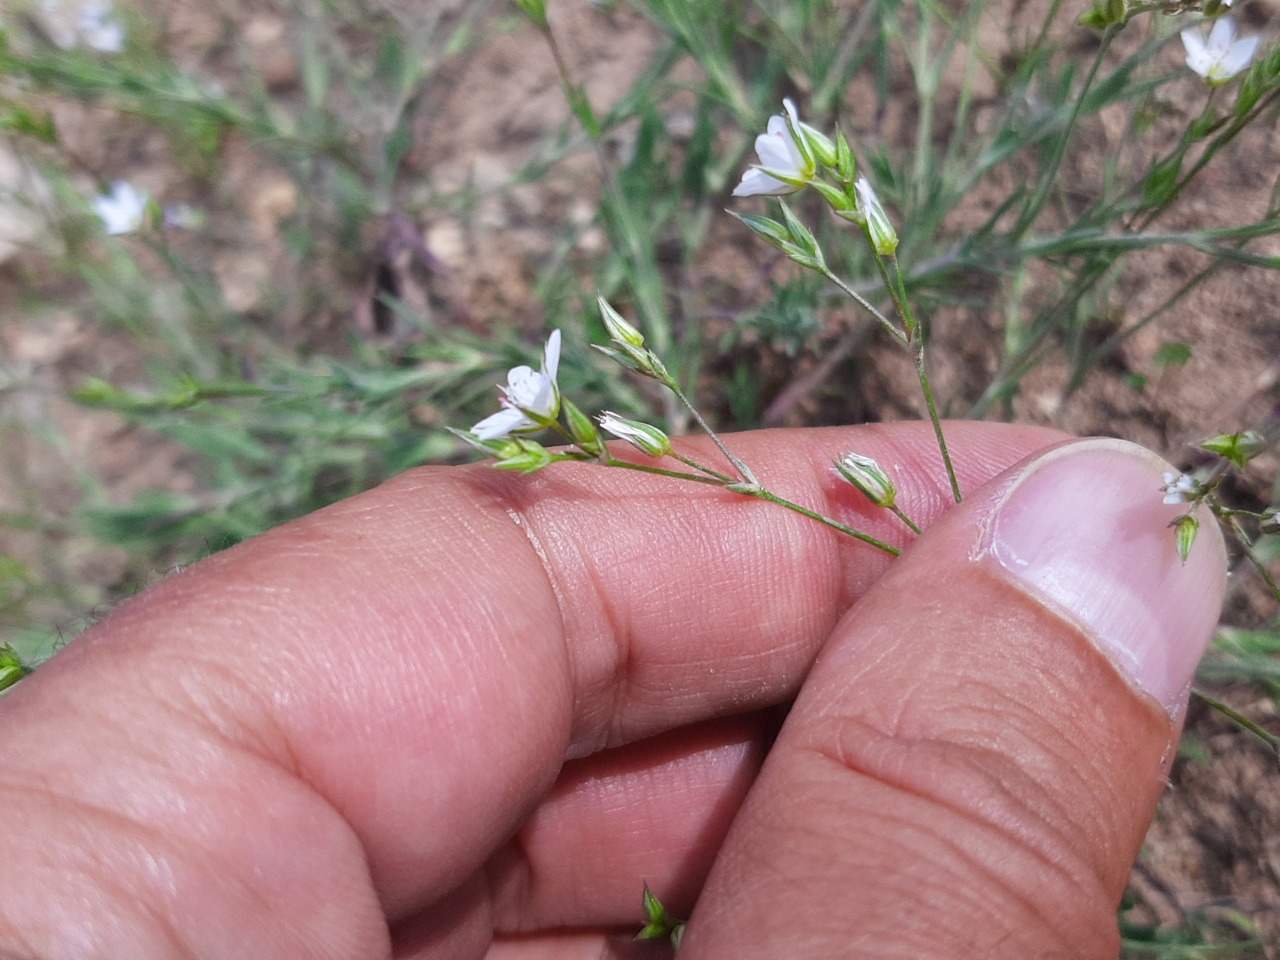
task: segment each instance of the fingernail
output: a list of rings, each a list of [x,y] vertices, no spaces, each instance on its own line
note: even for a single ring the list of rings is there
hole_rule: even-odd
[[[984,551],[1021,586],[1079,624],[1130,681],[1175,715],[1183,709],[1197,665],[1218,622],[1226,580],[1225,546],[1216,522],[1204,507],[1197,508],[1201,528],[1185,563],[1179,557],[1170,521],[1188,511],[1185,504],[1165,505],[1161,498],[1162,473],[1172,467],[1142,447],[1120,440],[1094,439],[1059,446],[1029,464],[999,492],[985,527]]]

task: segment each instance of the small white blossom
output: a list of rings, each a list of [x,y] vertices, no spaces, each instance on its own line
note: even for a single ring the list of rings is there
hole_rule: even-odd
[[[64,49],[70,49],[81,46],[103,53],[114,54],[123,51],[125,36],[124,27],[114,13],[110,0],[40,0],[37,10],[42,24],[55,44]]]
[[[537,372],[525,364],[509,370],[507,385],[498,387],[503,395],[500,400],[503,409],[476,424],[470,432],[481,440],[494,440],[516,433],[527,432],[542,429],[555,419],[560,410],[560,394],[556,380],[560,353],[561,336],[559,329],[552,331],[544,350],[541,369]]]
[[[102,222],[108,235],[128,234],[136,230],[143,224],[149,199],[145,194],[126,181],[120,180],[113,183],[109,193],[98,196],[91,201],[91,206]]]
[[[731,195],[738,197],[765,195],[777,196],[793,193],[803,188],[804,184],[791,183],[787,180],[809,180],[816,170],[813,158],[796,138],[801,136],[801,125],[793,102],[787,98],[784,102],[786,115],[774,115],[769,119],[765,133],[756,138],[755,147],[760,163],[746,172]]]
[[[1164,482],[1160,489],[1164,495],[1163,503],[1169,505],[1175,504],[1188,503],[1198,488],[1196,482],[1191,476],[1171,471],[1164,471],[1161,476]]]
[[[1188,67],[1203,78],[1211,86],[1218,86],[1228,82],[1248,67],[1253,58],[1259,43],[1259,37],[1235,40],[1235,25],[1232,19],[1224,16],[1216,20],[1206,40],[1199,30],[1192,28],[1181,30],[1181,37],[1187,54],[1186,61]]]

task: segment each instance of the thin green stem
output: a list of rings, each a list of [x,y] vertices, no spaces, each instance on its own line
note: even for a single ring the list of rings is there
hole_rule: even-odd
[[[712,477],[671,470],[615,458],[610,455],[608,459],[600,462],[605,466],[614,467],[666,477],[687,480],[692,482],[724,488],[732,481],[727,478],[723,480]]]
[[[1032,225],[1038,217],[1057,179],[1057,175],[1089,90],[1095,79],[1118,28],[1112,24],[1103,33],[1097,51],[1078,95],[1074,101],[1064,129],[1053,145],[1053,151],[1048,161],[1042,168],[1036,190],[1023,209],[1015,226],[1010,232],[1010,236],[1015,239],[1020,238]]]
[[[899,549],[872,536],[794,502],[778,496],[758,486],[750,488],[737,488],[733,491],[773,503],[814,520],[896,557],[902,553]]]
[[[914,357],[918,377],[926,404],[930,421],[933,427],[937,444],[944,463],[952,493],[956,503],[960,503],[963,498],[946,442],[926,369],[923,342],[915,344]]]
[[[919,536],[922,532],[921,528],[914,522],[895,504],[889,506],[889,510],[902,522],[911,530]]]
[[[709,476],[726,483],[730,483],[734,482],[733,478],[712,469],[682,454],[672,451],[668,455],[682,463]]]
[[[901,345],[905,347],[909,344],[907,337],[899,328],[864,297],[828,269],[823,272],[823,276],[870,313],[894,338]]]
[[[928,414],[945,468],[955,502],[961,502],[962,494],[945,439],[925,363],[925,332],[915,318],[905,287],[905,280],[895,255],[881,256],[877,254],[875,259],[909,338],[909,343]]]
[[[744,480],[751,484],[759,486],[759,481],[752,470],[729,450],[719,436],[707,423],[698,411],[683,393],[674,379],[668,374],[663,383],[689,411],[699,425],[713,441],[721,452]]]
[[[755,482],[743,484],[734,482],[729,478],[718,479],[713,476],[705,476],[669,470],[610,457],[602,462],[605,466],[615,467],[719,487],[733,493],[770,502],[816,521],[894,556],[900,556],[901,550],[870,535],[773,493],[761,487]],[[918,532],[918,528],[903,516],[906,523]]]
[[[1245,730],[1253,734],[1266,743],[1271,750],[1280,756],[1280,738],[1266,730],[1225,703],[1209,694],[1197,686],[1192,692],[1207,705],[1227,718]]]

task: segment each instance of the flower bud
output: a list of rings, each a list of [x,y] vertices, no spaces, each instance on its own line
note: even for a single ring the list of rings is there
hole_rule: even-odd
[[[29,671],[13,647],[6,644],[0,644],[0,690],[4,690],[21,680]]]
[[[594,456],[599,455],[602,450],[602,443],[595,425],[587,415],[575,404],[566,398],[562,400],[562,413],[571,436],[578,447],[585,452]]]
[[[1259,432],[1251,430],[1230,434],[1219,434],[1202,441],[1198,444],[1201,448],[1224,457],[1239,469],[1243,467],[1266,448],[1267,442]]]
[[[1186,514],[1177,518],[1169,524],[1175,529],[1176,545],[1180,559],[1185,563],[1189,555],[1190,550],[1198,533],[1199,522],[1192,514]]]
[[[893,481],[879,464],[872,458],[849,452],[842,459],[835,461],[835,469],[844,479],[863,493],[873,504],[883,507],[892,507],[896,499],[896,487]]]
[[[1259,533],[1265,535],[1271,535],[1280,534],[1280,511],[1273,507],[1265,510],[1261,515],[1258,526]]]
[[[809,148],[818,163],[829,168],[837,168],[838,157],[836,144],[824,134],[807,124],[800,122],[798,126],[799,131],[806,141]]]
[[[597,298],[602,318],[609,336],[616,344],[640,348],[644,342],[644,337],[635,327],[628,322],[606,301],[601,294]]]
[[[621,417],[611,412],[606,412],[599,417],[599,422],[602,429],[627,442],[640,451],[652,457],[659,458],[666,456],[671,450],[670,438],[662,431],[651,425]]]
[[[864,220],[866,230],[873,249],[880,256],[893,256],[898,244],[898,237],[872,186],[863,176],[856,181],[857,201],[856,210]]]

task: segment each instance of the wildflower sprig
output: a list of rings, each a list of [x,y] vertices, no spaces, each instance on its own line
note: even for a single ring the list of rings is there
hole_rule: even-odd
[[[812,231],[800,221],[783,202],[781,222],[764,216],[734,214],[754,233],[786,254],[792,261],[823,276],[870,313],[911,356],[956,503],[963,498],[946,443],[924,360],[926,333],[911,306],[904,274],[897,261],[898,235],[870,180],[857,174],[856,158],[842,131],[831,137],[800,121],[794,102],[786,99],[783,114],[773,116],[755,143],[760,162],[748,170],[733,193],[735,197],[786,195],[810,187],[822,196],[835,215],[862,228],[897,318],[891,320],[832,271]]]
[[[747,464],[734,454],[684,394],[659,357],[645,345],[644,336],[601,297],[597,299],[610,344],[595,347],[624,366],[661,384],[683,404],[727,460],[730,470],[719,470],[676,449],[668,435],[656,426],[606,411],[594,420],[561,393],[557,380],[561,338],[558,329],[549,336],[539,371],[524,364],[509,370],[507,384],[499,387],[501,410],[478,422],[470,431],[451,430],[456,436],[496,461],[495,467],[530,474],[560,461],[590,462],[704,484],[779,505],[895,556],[901,551],[889,543],[779,495],[766,488]],[[880,469],[873,460],[850,453],[836,463],[839,474],[865,493],[873,489],[865,479]],[[896,487],[885,477],[875,487],[871,502],[892,512],[915,534],[921,531],[896,505]],[[602,429],[658,463],[669,460],[685,469],[677,469],[615,457],[603,440]],[[528,435],[551,430],[567,443],[567,448],[549,449]]]

